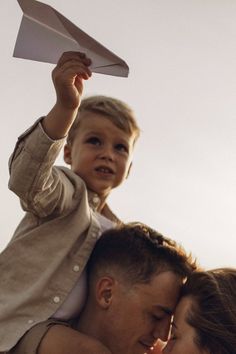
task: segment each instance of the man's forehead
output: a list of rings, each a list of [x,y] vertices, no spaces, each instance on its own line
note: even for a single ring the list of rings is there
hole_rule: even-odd
[[[151,307],[156,311],[160,311],[168,314],[172,314],[175,308],[179,295],[180,290],[182,285],[181,279],[172,272],[167,272],[154,276],[150,283],[144,284],[139,286],[138,288],[140,298],[142,297],[144,302]]]

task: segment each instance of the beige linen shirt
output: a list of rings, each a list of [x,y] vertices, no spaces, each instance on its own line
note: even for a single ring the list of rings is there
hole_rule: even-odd
[[[24,333],[34,325],[49,318],[61,305],[75,284],[83,270],[100,233],[100,226],[95,214],[100,201],[97,195],[88,191],[82,179],[67,168],[52,166],[65,140],[53,141],[47,136],[37,122],[20,137],[10,161],[10,175],[9,188],[20,197],[22,208],[27,212],[15,231],[12,239],[6,248],[0,255],[0,352],[7,351],[14,346]],[[120,222],[106,205],[102,214],[114,222]]]

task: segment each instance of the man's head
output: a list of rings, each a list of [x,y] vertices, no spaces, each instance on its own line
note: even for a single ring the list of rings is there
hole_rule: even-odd
[[[108,195],[110,191],[121,183],[127,177],[131,165],[133,148],[140,132],[132,111],[126,104],[119,100],[110,97],[102,96],[93,96],[86,99],[82,100],[78,115],[70,130],[64,152],[64,158],[66,163],[70,164],[73,171],[83,178],[88,188],[92,190],[102,197]]]
[[[80,320],[79,330],[95,337],[103,342],[115,354],[140,354],[146,352],[152,347],[158,338],[166,340],[168,335],[171,316],[176,305],[183,280],[195,268],[195,264],[176,243],[145,226],[140,224],[133,224],[105,232],[98,241],[88,263],[89,285],[89,296],[87,304]]]

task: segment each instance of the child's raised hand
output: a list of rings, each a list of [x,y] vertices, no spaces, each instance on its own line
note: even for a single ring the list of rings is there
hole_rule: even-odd
[[[57,65],[54,69],[52,73],[52,77],[56,92],[57,98],[57,105],[58,105],[65,109],[69,109],[74,110],[79,107],[83,90],[83,80],[89,79],[92,74],[88,66],[91,65],[91,61],[84,53],[76,52],[65,52],[59,60]]]
[[[56,103],[46,117],[42,121],[42,125],[45,132],[51,139],[59,139],[66,136],[77,114],[81,99],[83,88],[83,80],[87,80],[92,74],[89,68],[91,61],[84,53],[76,52],[64,52],[52,73],[53,82],[55,87],[57,98]]]

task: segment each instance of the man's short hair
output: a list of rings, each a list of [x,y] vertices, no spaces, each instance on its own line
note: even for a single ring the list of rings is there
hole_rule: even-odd
[[[177,274],[183,279],[187,277],[191,272],[197,268],[195,259],[194,261],[191,255],[186,254],[183,248],[174,241],[164,236],[145,225],[140,223],[130,223],[132,224],[123,225],[117,228],[105,231],[97,242],[88,262],[89,279],[93,282],[93,280],[105,274],[110,274],[112,268],[122,273],[122,277],[130,284],[141,283],[150,283],[152,276],[165,271],[171,271]]]
[[[126,103],[122,101],[112,97],[99,95],[94,95],[96,96],[91,96],[82,100],[79,109],[78,114],[69,132],[67,139],[67,143],[72,143],[76,132],[79,127],[80,123],[80,115],[86,112],[90,112],[103,115],[107,117],[113,124],[130,135],[134,134],[135,139],[133,140],[136,141],[140,134],[140,130],[137,123],[135,118],[134,113],[130,107]]]

